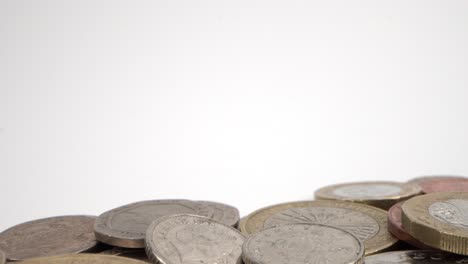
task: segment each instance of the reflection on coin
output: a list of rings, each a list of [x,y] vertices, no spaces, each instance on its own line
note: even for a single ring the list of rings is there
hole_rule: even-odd
[[[96,218],[93,216],[59,216],[31,221],[14,226],[0,233],[0,249],[4,251],[8,260],[21,260],[38,257],[84,252],[89,250],[96,246],[97,243],[93,231],[93,225]]]
[[[397,251],[377,254],[371,256],[365,257],[365,264],[453,264],[468,263],[468,257],[464,256],[456,255],[439,251],[425,250],[410,250],[408,251]]]
[[[74,255],[69,255],[50,257],[46,257],[31,259],[21,262],[21,264],[148,264],[145,262],[128,258],[121,257],[101,254],[76,254]]]
[[[409,183],[389,182],[382,181],[380,182],[361,182],[340,184],[323,187],[315,192],[316,199],[341,200],[367,204],[381,208],[386,210],[396,203],[407,199],[421,193],[421,189],[418,185]]]
[[[432,193],[421,196],[415,197],[405,202],[402,207],[403,214],[402,219],[404,229],[415,238],[426,244],[435,248],[454,253],[468,255],[468,221],[468,193],[464,192],[441,192],[439,193]]]
[[[140,260],[145,262],[150,263],[149,258],[148,258],[144,249],[134,249],[128,248],[114,247],[114,248],[101,252],[100,254],[110,255],[123,257]]]
[[[245,239],[244,235],[234,228],[223,224],[209,218],[192,215],[175,215],[161,218],[152,223],[148,229],[146,236],[146,249],[149,257],[153,263],[176,263],[183,264],[206,263],[241,264],[242,245]]]
[[[215,202],[207,201],[197,201],[200,203],[213,209],[213,214],[211,218],[232,227],[237,227],[240,217],[239,210],[236,208],[232,206],[225,204]]]
[[[5,264],[6,262],[6,257],[4,252],[0,251],[0,264]]]
[[[164,216],[178,214],[195,214],[210,217],[213,213],[212,209],[199,203],[187,200],[152,200],[133,203],[113,209],[102,214],[97,219],[94,228],[97,240],[104,243],[120,247],[133,248],[145,248],[144,238],[147,228],[154,220]]]
[[[328,226],[311,224],[300,223],[298,224],[289,224],[272,227],[264,229],[248,238],[243,246],[243,259],[245,264],[281,264],[285,263],[292,264],[317,263],[349,264],[362,263],[363,253],[364,249],[361,241],[350,233],[344,230]]]
[[[395,244],[397,241],[387,230],[387,213],[380,209],[372,206],[342,201],[301,201],[275,205],[257,210],[246,217],[245,221],[241,221],[240,228],[243,233],[249,235],[259,231],[265,228],[283,224],[300,223],[322,224],[343,229],[351,233],[360,239],[365,244],[365,254],[367,255],[381,251]]]
[[[444,178],[446,179],[434,179],[418,183],[421,187],[423,193],[444,192],[468,192],[468,179],[465,178],[463,179]]]

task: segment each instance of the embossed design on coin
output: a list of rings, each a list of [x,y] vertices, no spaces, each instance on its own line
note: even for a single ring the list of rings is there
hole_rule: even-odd
[[[0,249],[5,252],[7,259],[12,260],[21,260],[45,256],[84,252],[94,248],[97,244],[93,231],[93,226],[96,218],[93,216],[61,216],[36,220],[20,224],[10,228],[0,233]]]
[[[213,211],[211,208],[199,203],[187,200],[155,200],[151,201],[145,201],[129,204],[106,212],[100,215],[96,221],[94,228],[97,239],[104,243],[116,246],[130,248],[145,248],[144,238],[147,228],[153,221],[158,219],[163,216],[179,214],[195,214],[209,217],[213,215]]]
[[[192,215],[175,215],[161,218],[152,223],[148,229],[146,237],[146,248],[147,254],[154,263],[189,264],[212,263],[241,264],[241,259],[242,245],[245,239],[244,235],[235,229],[213,220],[209,218]]]
[[[376,254],[371,256],[365,257],[365,264],[455,264],[468,263],[468,257],[446,253],[440,251],[424,250],[412,250],[408,251],[398,251]]]
[[[197,201],[200,203],[213,209],[213,215],[210,217],[215,220],[225,224],[229,226],[236,227],[237,227],[240,217],[239,210],[236,208],[232,206],[225,204],[215,202],[207,201]]]
[[[46,257],[31,259],[21,262],[21,264],[148,264],[145,262],[128,258],[108,255],[100,254],[76,254],[74,255],[69,255],[50,257]]]
[[[462,227],[468,227],[468,200],[458,199],[452,199],[445,201],[441,202],[437,202],[430,205],[428,209],[431,216],[442,221],[455,225]]]
[[[248,238],[243,247],[243,259],[246,264],[281,264],[285,263],[292,264],[317,263],[352,264],[355,263],[362,263],[363,253],[363,246],[361,241],[348,232],[337,228],[320,225],[299,223],[297,224],[288,224],[264,229]]]
[[[389,196],[398,195],[402,191],[402,187],[386,184],[379,184],[378,183],[371,185],[361,185],[345,186],[338,188],[333,191],[334,194],[339,196],[351,198],[359,197],[363,197],[378,198],[384,196]]]

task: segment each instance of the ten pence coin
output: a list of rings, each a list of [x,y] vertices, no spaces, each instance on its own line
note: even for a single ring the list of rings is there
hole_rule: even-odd
[[[248,238],[243,246],[243,259],[245,264],[282,264],[286,263],[291,264],[322,263],[345,264],[353,264],[362,263],[364,248],[362,242],[352,234],[344,230],[328,226],[309,224],[289,224],[272,227],[264,229]]]
[[[378,207],[382,209],[387,210],[393,205],[398,202],[406,200],[421,193],[421,189],[418,185],[409,183],[390,182],[382,181],[375,182],[360,182],[340,184],[332,185],[321,188],[315,192],[315,197],[318,199],[335,200],[352,201],[350,202],[362,203]]]
[[[208,207],[211,207],[213,211],[213,215],[209,216],[215,220],[225,224],[229,226],[236,227],[237,227],[238,224],[240,219],[240,214],[238,209],[232,206],[225,204],[215,202],[207,201],[197,201],[200,203]]]
[[[365,264],[455,264],[468,263],[468,257],[464,256],[456,255],[448,253],[444,253],[440,251],[424,250],[410,250],[408,251],[397,251],[377,254],[371,256],[365,257]]]
[[[305,201],[293,202],[275,205],[260,209],[250,214],[241,222],[240,227],[241,231],[247,235],[253,234],[265,228],[284,224],[299,223],[321,224],[343,229],[351,233],[360,239],[364,243],[366,256],[386,249],[395,244],[398,240],[389,233],[387,229],[387,212],[375,207],[362,204],[340,201],[331,201],[323,200],[321,201]]]
[[[128,258],[121,257],[101,254],[76,254],[74,255],[68,255],[52,257],[45,257],[32,259],[21,262],[21,264],[148,264],[145,262]]]
[[[4,251],[8,260],[13,260],[13,261],[39,257],[84,252],[93,249],[97,244],[93,231],[93,227],[96,217],[92,216],[59,216],[26,222],[12,227],[0,233],[0,250]]]
[[[114,246],[130,248],[144,248],[145,244],[144,240],[146,231],[149,225],[155,220],[164,216],[178,214],[195,214],[210,217],[213,213],[212,209],[200,203],[187,200],[153,200],[149,201],[143,201],[130,204],[113,209],[102,214],[96,219],[94,229],[97,240]]]
[[[146,237],[146,248],[147,254],[153,263],[178,264],[194,264],[203,263],[212,264],[216,263],[231,264],[241,264],[242,245],[245,239],[244,235],[234,228],[228,226],[209,218],[192,215],[177,215],[161,218],[152,223],[148,229]]]

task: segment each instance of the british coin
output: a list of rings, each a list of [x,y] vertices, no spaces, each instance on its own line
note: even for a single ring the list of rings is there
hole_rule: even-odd
[[[243,246],[243,259],[245,264],[281,264],[285,263],[292,264],[317,263],[350,264],[362,263],[364,252],[364,247],[361,241],[356,237],[347,231],[329,226],[311,224],[300,223],[276,226],[264,229],[254,234],[248,238]]]
[[[213,216],[209,216],[215,220],[216,220],[229,226],[236,227],[238,225],[240,218],[239,210],[236,208],[232,206],[225,204],[209,201],[197,201],[200,203],[213,209]]]
[[[110,255],[123,257],[140,260],[145,262],[150,263],[150,261],[146,254],[146,253],[144,249],[136,249],[128,248],[114,247],[114,248],[101,252],[100,254]]]
[[[402,216],[403,228],[412,236],[428,246],[439,249],[458,254],[468,255],[468,217],[468,193],[464,192],[442,192],[438,193],[432,193],[421,196],[415,197],[405,202],[402,207]]]
[[[421,189],[417,184],[382,181],[375,182],[363,182],[347,183],[327,186],[320,189],[315,192],[315,197],[318,199],[351,201],[351,202],[362,203],[378,207],[382,209],[387,210],[396,203],[417,195],[421,193]]]
[[[100,254],[77,254],[73,255],[67,255],[51,257],[44,257],[31,259],[21,262],[21,264],[148,264],[145,262],[128,258],[115,256]]]
[[[413,183],[417,184],[428,181],[442,179],[466,179],[468,178],[464,176],[448,175],[429,175],[427,176],[422,176],[414,178],[408,181],[409,183]]]
[[[420,249],[433,249],[417,240],[409,234],[403,229],[402,220],[402,210],[401,208],[404,202],[399,202],[390,208],[388,212],[388,231],[400,240],[413,246]]]
[[[223,224],[210,218],[192,215],[176,215],[161,218],[152,223],[148,229],[146,236],[146,248],[147,254],[153,263],[163,263],[167,264],[172,263],[186,264],[199,263],[210,263],[241,264],[242,245],[245,239],[244,235],[234,228]]]
[[[284,224],[301,223],[322,224],[343,229],[351,233],[363,241],[365,248],[365,254],[367,255],[382,251],[394,245],[398,240],[391,235],[387,230],[387,213],[383,210],[371,206],[343,201],[335,201],[323,200],[321,201],[303,201],[293,202],[275,205],[260,209],[250,214],[241,223],[240,228],[243,233],[247,235],[253,234],[265,228]]]
[[[144,240],[146,231],[149,225],[155,220],[164,216],[178,214],[195,214],[209,217],[214,214],[212,208],[199,203],[187,200],[152,200],[150,201],[144,201],[133,203],[113,209],[102,214],[96,219],[94,229],[97,240],[114,246],[130,248],[144,248],[145,244]]]
[[[5,264],[6,262],[6,257],[4,252],[2,251],[0,251],[0,264]]]
[[[14,261],[45,256],[49,256],[83,252],[93,249],[97,244],[93,231],[93,227],[96,217],[92,216],[74,215],[76,216],[63,216],[41,219],[23,223],[12,227],[0,233],[0,250],[4,251],[8,260]]]
[[[421,187],[423,193],[444,192],[468,192],[468,179],[465,178],[463,179],[443,178],[445,179],[434,179],[418,183]]]
[[[456,255],[439,251],[431,250],[409,250],[407,251],[397,251],[382,253],[366,257],[365,258],[365,264],[455,264],[468,263],[468,257],[464,256]]]

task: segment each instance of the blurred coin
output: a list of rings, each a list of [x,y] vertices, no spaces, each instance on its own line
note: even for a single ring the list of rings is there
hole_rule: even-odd
[[[443,179],[434,179],[421,182],[417,183],[421,186],[423,194],[424,193],[443,192],[468,192],[468,179],[465,178],[463,179],[445,178]]]
[[[59,216],[26,222],[12,227],[0,233],[0,249],[4,251],[8,260],[21,260],[39,257],[84,252],[93,249],[97,244],[93,231],[93,227],[96,217],[92,216]]]
[[[414,178],[408,181],[410,183],[412,183],[419,184],[419,183],[433,180],[444,179],[466,179],[468,178],[463,176],[449,175],[431,175],[427,176],[422,176]]]
[[[366,256],[386,249],[395,244],[398,240],[391,235],[387,230],[387,212],[375,207],[362,204],[340,201],[333,201],[323,200],[321,201],[305,201],[293,202],[275,205],[260,209],[247,216],[240,226],[241,231],[245,234],[249,235],[259,231],[265,228],[284,224],[299,223],[321,224],[335,227],[343,229],[351,233],[360,239],[364,243]]]
[[[446,253],[440,251],[426,250],[410,250],[408,251],[397,251],[377,254],[371,256],[365,257],[365,264],[430,264],[453,264],[468,263],[468,257]]]
[[[241,264],[242,245],[245,239],[244,235],[234,228],[223,224],[210,218],[192,215],[176,215],[161,218],[153,222],[148,229],[146,236],[146,248],[147,254],[153,263],[212,263],[235,264]]]
[[[145,262],[150,263],[149,258],[148,258],[144,249],[136,249],[128,248],[114,247],[114,248],[101,252],[100,254],[110,255],[123,257],[140,260]]]
[[[0,251],[0,264],[5,264],[6,262],[6,257],[4,252],[2,251]]]
[[[316,199],[341,200],[367,204],[378,207],[382,209],[387,210],[396,203],[407,199],[421,193],[421,189],[417,184],[379,181],[375,182],[360,182],[339,184],[327,186],[320,189],[315,192]]]
[[[145,262],[128,258],[121,257],[101,254],[76,254],[74,255],[69,255],[50,257],[46,257],[31,259],[21,262],[21,264],[148,264]]]
[[[149,225],[155,220],[164,216],[178,214],[195,214],[209,217],[214,214],[212,208],[199,203],[187,200],[152,200],[150,201],[143,201],[130,204],[113,209],[102,214],[97,219],[94,228],[97,240],[114,246],[130,248],[145,248],[144,240],[146,231]]]
[[[264,229],[254,234],[248,238],[242,248],[243,254],[243,259],[245,264],[282,264],[286,263],[291,264],[319,263],[350,264],[362,263],[364,248],[362,242],[356,237],[347,231],[329,226],[301,223],[296,224],[289,224],[272,227]]]
[[[197,201],[202,204],[213,209],[213,213],[210,217],[217,221],[218,221],[232,227],[237,227],[240,218],[239,211],[238,209],[232,206],[225,204],[215,202],[207,201]]]
[[[435,248],[458,254],[468,255],[468,217],[468,193],[464,192],[441,192],[439,193],[432,193],[412,198],[404,203],[402,207],[402,216],[403,228],[411,235],[425,244]]]

